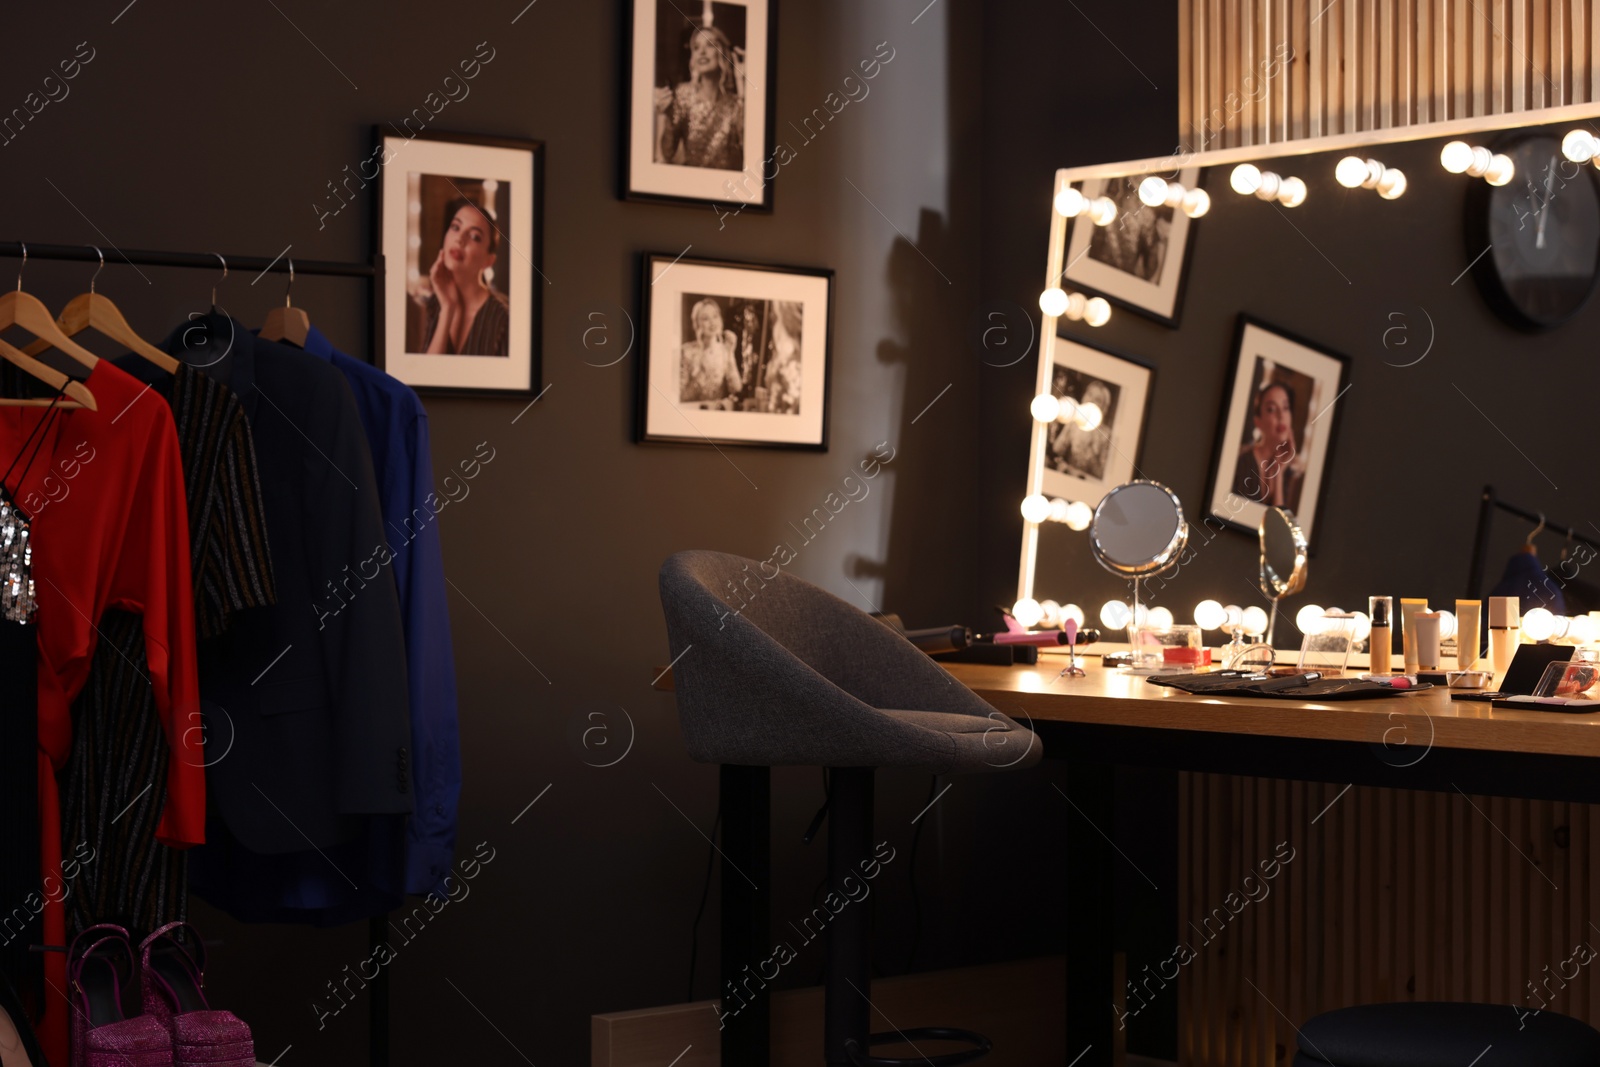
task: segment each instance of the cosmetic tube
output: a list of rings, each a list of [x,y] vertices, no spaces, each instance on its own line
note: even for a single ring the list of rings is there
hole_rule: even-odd
[[[1410,622],[1415,632],[1415,646],[1418,669],[1426,671],[1437,670],[1440,665],[1440,639],[1442,616],[1440,612],[1420,611],[1412,615]]]
[[[1371,672],[1377,674],[1388,674],[1390,670],[1390,662],[1392,647],[1391,631],[1392,605],[1392,598],[1387,596],[1374,596],[1369,599],[1369,614],[1371,618],[1371,629],[1369,639],[1369,662]]]
[[[1457,663],[1460,670],[1478,670],[1478,662],[1481,656],[1481,602],[1477,600],[1456,600],[1455,607],[1457,622]]]
[[[1427,610],[1428,605],[1426,599],[1410,598],[1400,598],[1400,615],[1402,644],[1405,672],[1413,675],[1419,668],[1417,656],[1416,633],[1413,618],[1416,613]]]
[[[1510,664],[1520,640],[1520,604],[1517,597],[1489,597],[1489,629],[1491,646],[1492,670],[1502,678]]]

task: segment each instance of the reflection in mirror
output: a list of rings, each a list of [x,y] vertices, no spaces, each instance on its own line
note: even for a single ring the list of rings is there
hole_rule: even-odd
[[[1100,502],[1089,530],[1091,552],[1098,563],[1113,573],[1136,579],[1163,574],[1175,564],[1187,541],[1188,527],[1177,496],[1168,488],[1152,481],[1138,480],[1112,489]]]
[[[1273,645],[1278,603],[1282,598],[1300,591],[1305,585],[1307,565],[1307,542],[1292,513],[1281,507],[1269,507],[1264,512],[1259,527],[1260,559],[1260,585],[1263,593],[1274,601],[1265,643]]]

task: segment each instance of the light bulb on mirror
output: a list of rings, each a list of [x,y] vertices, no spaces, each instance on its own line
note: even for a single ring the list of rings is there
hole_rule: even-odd
[[[1353,640],[1358,643],[1368,640],[1371,632],[1371,620],[1366,612],[1359,611],[1355,612],[1355,622]]]
[[[1092,403],[1086,403],[1079,406],[1076,422],[1080,429],[1086,432],[1090,432],[1098,428],[1103,420],[1103,413],[1099,405]]]
[[[1237,605],[1225,605],[1224,611],[1226,618],[1224,627],[1231,632],[1243,628],[1243,609]]]
[[[1093,517],[1093,511],[1086,502],[1079,501],[1069,503],[1064,521],[1069,528],[1075,531],[1084,531],[1090,524]]]
[[[1276,201],[1286,207],[1295,207],[1304,202],[1307,190],[1303,181],[1297,177],[1284,177],[1272,171],[1263,171],[1253,164],[1243,163],[1235,167],[1230,176],[1230,186],[1241,195],[1252,195],[1264,201]]]
[[[1158,207],[1166,204],[1168,193],[1168,184],[1166,180],[1155,176],[1149,176],[1142,180],[1138,187],[1138,194],[1141,201],[1145,204],[1152,207]]]
[[[1025,598],[1017,601],[1013,606],[1011,613],[1017,623],[1025,629],[1030,628],[1038,624],[1044,614],[1039,602],[1031,598]]]
[[[1147,618],[1149,626],[1159,630],[1169,630],[1174,624],[1174,617],[1171,611],[1165,607],[1158,607],[1149,610]]]
[[[1050,511],[1050,501],[1041,494],[1032,494],[1024,498],[1021,504],[1021,514],[1026,521],[1036,524],[1044,522],[1048,519]]]
[[[1589,644],[1596,639],[1597,632],[1595,622],[1589,615],[1573,617],[1569,633],[1571,638],[1580,644]]]
[[[1242,617],[1242,627],[1246,636],[1259,637],[1265,633],[1268,627],[1269,618],[1265,610],[1257,606],[1253,605],[1244,609]]]
[[[1473,147],[1462,141],[1449,141],[1443,146],[1440,156],[1441,164],[1446,171],[1456,174],[1464,174],[1473,163],[1475,153]],[[1483,167],[1487,170],[1487,159]]]
[[[1131,620],[1132,614],[1127,604],[1121,601],[1112,600],[1105,603],[1100,610],[1100,620],[1103,626],[1110,630],[1117,630],[1126,628]]]
[[[1059,416],[1061,409],[1061,400],[1050,393],[1043,393],[1034,397],[1030,404],[1030,412],[1035,421],[1047,423],[1053,421]]]
[[[1377,191],[1382,198],[1390,200],[1398,199],[1406,191],[1407,183],[1404,173],[1399,170],[1391,168],[1385,170],[1383,176],[1377,184]]]
[[[1103,326],[1111,318],[1111,309],[1109,304],[1104,298],[1096,296],[1087,300],[1085,306],[1082,320],[1092,327]]]
[[[1080,190],[1067,186],[1058,192],[1054,199],[1054,205],[1056,212],[1064,217],[1075,217],[1083,211],[1088,202]]]
[[[1097,226],[1103,227],[1108,225],[1117,218],[1118,210],[1116,202],[1108,197],[1102,196],[1089,201],[1086,209],[1090,219]]]
[[[1457,619],[1452,611],[1441,609],[1439,613],[1440,617],[1440,642],[1446,642],[1452,640],[1456,635]]]
[[[1522,631],[1531,641],[1540,642],[1548,640],[1555,631],[1555,617],[1547,608],[1535,607],[1522,614]]]
[[[1342,186],[1353,189],[1368,183],[1370,174],[1369,161],[1356,156],[1346,156],[1338,161],[1335,171],[1336,181]]]
[[[1064,498],[1052,498],[1049,503],[1048,520],[1054,522],[1065,522],[1070,504]]]
[[[1043,291],[1039,298],[1039,306],[1044,315],[1051,317],[1060,317],[1067,309],[1069,301],[1068,294],[1062,289],[1058,287],[1052,287]]]
[[[1562,142],[1562,153],[1571,162],[1582,163],[1600,157],[1600,138],[1587,129],[1574,129],[1566,134]]]
[[[1313,604],[1307,604],[1298,611],[1295,618],[1296,624],[1302,633],[1308,636],[1318,635],[1324,632],[1324,610],[1321,606]]]
[[[1227,619],[1227,613],[1219,601],[1208,599],[1198,603],[1194,610],[1194,619],[1196,624],[1204,630],[1217,630],[1222,628]]]
[[[1065,620],[1071,619],[1078,628],[1083,628],[1085,621],[1085,615],[1081,607],[1072,602],[1062,606],[1061,613],[1064,626]]]
[[[1062,397],[1059,401],[1059,410],[1056,418],[1059,423],[1070,424],[1076,421],[1079,406],[1076,398]]]
[[[1509,156],[1502,154],[1496,154],[1492,156],[1490,165],[1483,177],[1489,185],[1499,187],[1508,184],[1515,175],[1515,163]]]
[[[1047,599],[1039,602],[1041,614],[1039,625],[1043,628],[1050,629],[1059,628],[1061,619],[1061,607],[1059,603],[1053,600]]]
[[[1208,212],[1211,204],[1209,195],[1202,189],[1190,189],[1185,194],[1180,206],[1185,214],[1191,218],[1200,218]]]
[[[1144,626],[1148,625],[1150,610],[1147,605],[1141,603],[1136,605],[1132,617],[1135,624],[1139,626]]]

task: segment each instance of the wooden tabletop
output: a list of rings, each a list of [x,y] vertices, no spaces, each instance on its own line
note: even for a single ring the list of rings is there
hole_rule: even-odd
[[[1096,658],[1086,659],[1087,677],[1060,677],[1064,657],[1042,657],[1038,666],[945,665],[952,675],[1009,716],[1025,724],[1027,720],[1359,742],[1388,745],[1409,744],[1509,752],[1600,757],[1600,715],[1495,709],[1487,702],[1452,701],[1445,687],[1382,699],[1320,702],[1191,695],[1147,682],[1144,677],[1100,667]]]

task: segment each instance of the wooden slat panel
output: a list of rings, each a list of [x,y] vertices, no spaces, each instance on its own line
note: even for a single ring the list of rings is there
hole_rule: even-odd
[[[1195,92],[1193,68],[1194,45],[1191,29],[1194,0],[1178,0],[1179,52],[1179,137],[1187,142],[1193,136],[1187,132],[1194,126],[1196,102],[1199,95]]]
[[[1274,40],[1269,42],[1269,61],[1278,63],[1274,92],[1277,123],[1271,139],[1281,141],[1304,136],[1304,69],[1304,43],[1297,35],[1305,20],[1305,13],[1289,0],[1274,0]],[[1290,55],[1299,56],[1298,61],[1289,60]]]
[[[1379,1001],[1472,1000],[1559,1011],[1592,1023],[1600,1020],[1600,980],[1569,962],[1577,945],[1594,942],[1590,920],[1600,906],[1600,819],[1591,805],[1356,788],[1340,796],[1341,786],[1187,774],[1180,776],[1180,928],[1199,953],[1179,978],[1180,1058],[1187,1067],[1273,1064],[1278,1046],[1294,1049],[1294,1025],[1333,1007]],[[1213,913],[1281,843],[1293,845],[1295,857],[1261,895],[1220,924]]]
[[[1180,125],[1193,148],[1215,148],[1284,143],[1309,138],[1572,105],[1600,98],[1600,74],[1593,61],[1600,52],[1600,29],[1591,0],[1180,0]]]
[[[1568,101],[1572,103],[1586,102],[1589,98],[1586,76],[1588,68],[1587,59],[1587,0],[1568,0],[1566,5]]]

